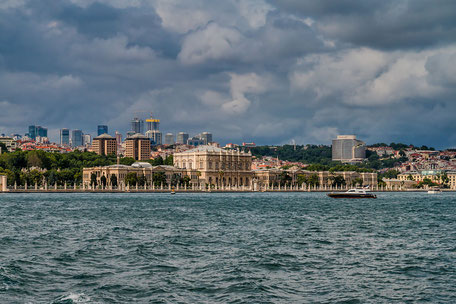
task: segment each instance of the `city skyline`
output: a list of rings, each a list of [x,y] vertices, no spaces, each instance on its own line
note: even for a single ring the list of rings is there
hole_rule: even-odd
[[[139,112],[152,110],[161,120],[161,129],[167,132],[196,134],[204,130],[211,131],[221,143],[254,141],[258,144],[286,144],[293,140],[298,144],[327,144],[338,134],[355,134],[367,143],[384,142],[399,142],[433,146],[441,149],[455,147],[456,135],[452,114],[456,111],[455,71],[456,45],[454,41],[456,3],[445,1],[376,1],[372,2],[338,1],[229,0],[219,3],[203,0],[189,2],[169,1],[125,1],[91,0],[35,1],[4,1],[0,7],[0,53],[0,133],[26,133],[24,126],[34,124],[48,128],[48,138],[58,143],[60,128],[80,129],[96,137],[98,124],[108,125],[112,136],[116,129],[124,135],[129,129],[129,121]]]

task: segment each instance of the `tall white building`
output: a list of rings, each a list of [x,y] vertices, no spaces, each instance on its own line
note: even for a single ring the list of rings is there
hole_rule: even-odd
[[[332,161],[351,162],[356,162],[363,161],[366,157],[366,146],[364,142],[360,140],[357,140],[355,135],[340,135],[332,141]]]

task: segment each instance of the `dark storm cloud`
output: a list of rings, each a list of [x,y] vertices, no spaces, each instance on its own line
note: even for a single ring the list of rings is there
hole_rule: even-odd
[[[455,112],[455,67],[456,46],[454,42],[455,16],[456,10],[452,1],[352,1],[230,0],[217,2],[206,0],[185,1],[177,0],[97,1],[93,0],[37,1],[0,2],[0,133],[25,132],[28,124],[36,123],[49,127],[55,141],[59,127],[78,128],[93,134],[97,124],[107,123],[111,130],[128,131],[129,121],[136,112],[143,116],[152,111],[161,119],[163,132],[187,131],[192,134],[203,131],[212,131],[216,139],[222,142],[254,141],[272,144],[287,143],[294,139],[298,143],[328,143],[333,136],[343,133],[356,133],[369,142],[384,141],[403,141],[440,146],[452,146],[456,129],[451,113]],[[432,127],[422,121],[431,121]]]
[[[340,1],[320,0],[301,1],[297,0],[273,0],[273,3],[292,13],[313,18],[320,22],[317,28],[333,39],[358,45],[389,49],[406,48],[420,48],[443,44],[453,43],[456,36],[456,2],[449,0],[439,0],[435,1],[417,0],[412,1],[400,0],[368,1],[344,0]]]

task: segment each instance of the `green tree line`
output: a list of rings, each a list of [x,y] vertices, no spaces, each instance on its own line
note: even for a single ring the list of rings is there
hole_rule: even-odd
[[[283,146],[260,146],[250,148],[252,155],[258,158],[265,156],[277,157],[281,160],[296,162],[300,162],[311,165],[307,169],[313,171],[346,171],[369,172],[385,168],[392,168],[396,165],[408,160],[403,153],[400,158],[395,158],[391,156],[385,158],[381,158],[374,152],[367,150],[366,153],[366,161],[355,165],[345,164],[341,164],[341,162],[336,162],[332,161],[332,151],[331,146],[318,145],[285,145]],[[403,144],[390,143],[396,147],[409,147]]]
[[[93,152],[82,152],[77,150],[73,152],[65,153],[47,152],[38,150],[32,151],[17,151],[9,153],[2,153],[0,156],[0,174],[7,174],[8,185],[23,185],[26,183],[29,185],[42,185],[45,181],[50,185],[56,184],[61,185],[68,184],[66,185],[80,184],[82,181],[82,169],[88,167],[105,166],[112,165],[117,163],[117,155],[111,155],[106,156],[97,154]],[[153,165],[172,164],[173,160],[171,155],[164,160],[161,158],[148,161]],[[132,158],[122,157],[119,164],[130,165],[136,161]]]

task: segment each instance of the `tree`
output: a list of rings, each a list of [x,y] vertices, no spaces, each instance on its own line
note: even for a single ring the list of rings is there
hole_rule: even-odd
[[[445,172],[441,175],[441,179],[443,187],[444,188],[449,188],[449,179],[446,172]]]
[[[172,175],[171,180],[171,186],[176,188],[177,184],[181,184],[182,180],[181,182],[181,176],[178,174],[176,173]]]
[[[150,162],[153,166],[157,166],[165,164],[164,163],[163,158],[160,156],[157,157],[151,160],[149,160],[149,164]]]
[[[94,173],[92,173],[91,176],[91,186],[96,187],[97,185],[97,175]]]
[[[147,180],[145,176],[146,175],[141,174],[138,178],[138,185],[142,187],[145,187],[143,186],[147,185]]]
[[[172,165],[174,165],[173,160],[173,155],[169,155],[169,157],[168,155],[164,161],[164,165],[174,166]]]
[[[306,185],[308,182],[308,177],[306,175],[300,174],[297,177],[297,181],[298,185],[301,185],[305,183]]]
[[[189,176],[185,176],[181,179],[183,186],[184,186],[188,188],[190,185],[191,178]]]
[[[27,166],[30,167],[34,167],[41,168],[42,166],[42,162],[40,158],[37,153],[37,151],[30,151],[27,155]]]
[[[382,177],[390,179],[395,179],[399,175],[399,171],[392,169],[394,170],[389,170],[382,174]]]
[[[110,177],[110,182],[112,187],[117,187],[118,184],[117,177],[115,174],[112,174]]]
[[[343,176],[337,175],[336,176],[332,176],[329,178],[331,182],[332,186],[336,186],[339,187],[345,185],[346,183],[345,178],[344,180]]]
[[[160,187],[162,185],[166,186],[167,185],[166,180],[166,174],[163,172],[155,172],[153,175],[153,182],[155,187]]]
[[[100,181],[102,186],[105,187],[106,187],[107,183],[107,178],[103,175],[102,177],[101,175]]]
[[[129,166],[133,164],[133,163],[137,161],[133,158],[129,157],[125,157],[120,159],[120,164]]]
[[[292,179],[292,177],[286,172],[282,172],[279,176],[279,181],[281,186],[288,185],[291,183]]]
[[[363,184],[363,179],[361,178],[354,178],[352,181],[352,186],[362,186]]]
[[[320,184],[319,178],[317,174],[313,174],[308,177],[307,184],[311,186],[319,186]]]
[[[134,172],[130,172],[129,174],[128,172],[125,178],[125,184],[132,186],[135,186],[138,181],[138,178],[136,173]]]
[[[8,153],[8,150],[6,145],[5,144],[5,143],[0,142],[0,149],[1,153],[0,154],[3,153]]]
[[[41,185],[42,183],[43,177],[43,173],[38,170],[35,169],[28,172],[27,177],[27,181],[28,185],[35,185],[33,184]]]

